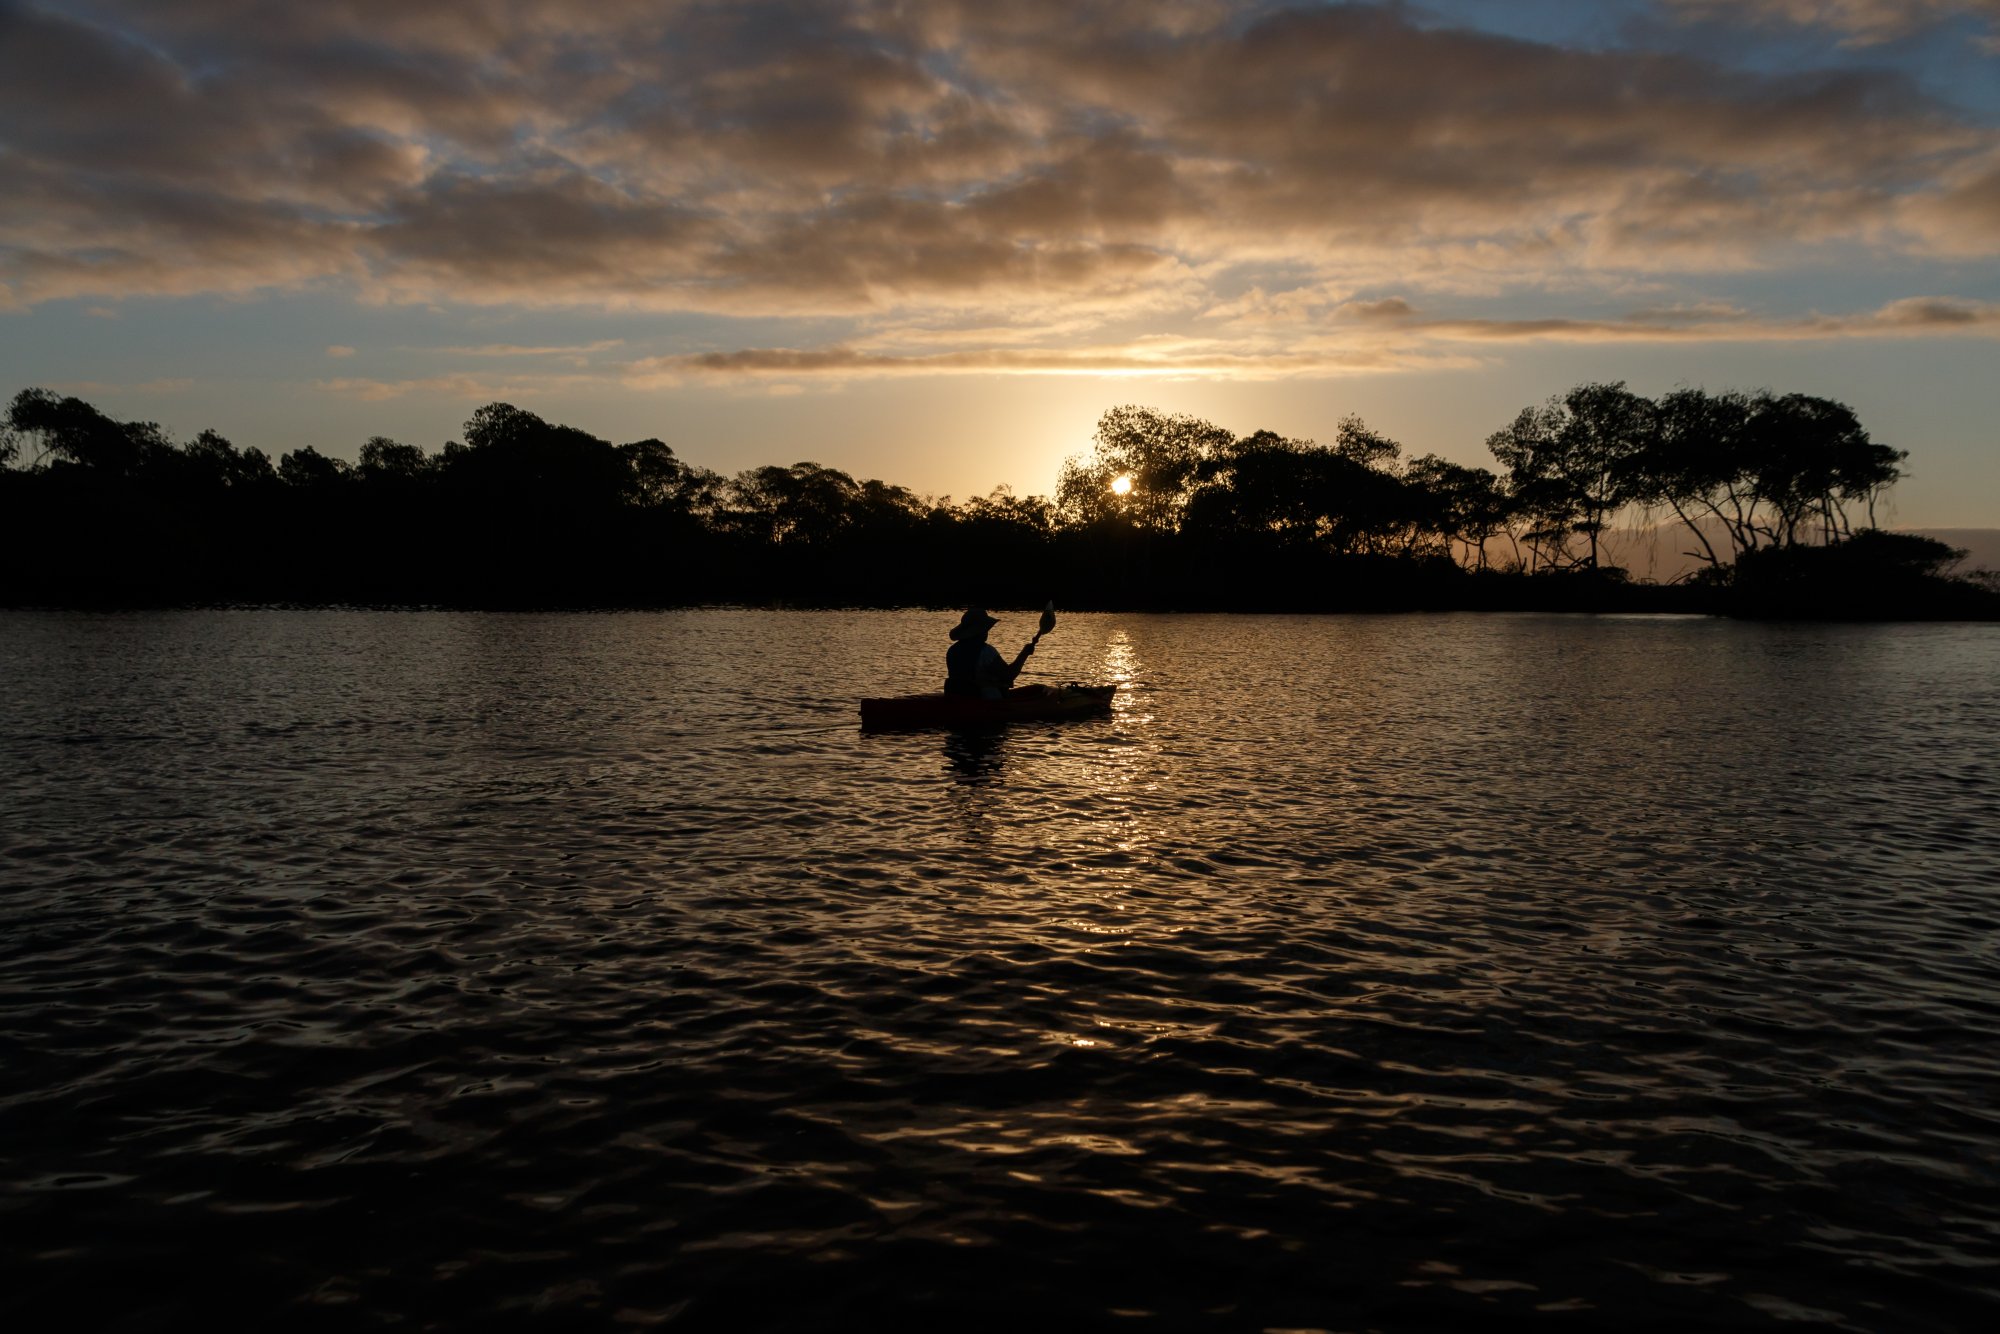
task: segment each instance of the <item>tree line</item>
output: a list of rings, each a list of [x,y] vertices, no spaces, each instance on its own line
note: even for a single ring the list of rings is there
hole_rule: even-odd
[[[836,605],[1032,605],[1054,595],[1067,606],[1314,610],[1439,607],[1635,607],[1784,614],[1991,614],[1992,590],[1942,575],[1955,554],[1939,543],[1877,529],[1878,504],[1901,475],[1906,453],[1874,441],[1846,405],[1810,396],[1677,390],[1654,401],[1617,384],[1586,384],[1524,411],[1487,440],[1494,468],[1468,466],[1431,453],[1416,458],[1354,416],[1339,422],[1330,445],[1260,430],[1244,437],[1195,417],[1128,405],[1102,415],[1089,452],[1064,464],[1052,498],[995,492],[958,503],[808,462],[721,474],[686,461],[659,438],[616,444],[502,402],[483,406],[438,453],[380,436],[364,442],[352,463],[305,447],[273,458],[208,430],[178,444],[154,422],[118,422],[82,399],[29,388],[14,396],[0,430],[0,508],[22,554],[7,572],[5,602],[340,602],[461,605],[664,605],[722,601]],[[1699,575],[1664,586],[1632,579],[1609,559],[1612,531],[1653,521],[1677,524]]]
[[[1356,553],[1458,555],[1483,571],[1493,563],[1493,543],[1505,539],[1507,568],[1524,571],[1608,570],[1602,538],[1620,522],[1637,527],[1670,512],[1693,545],[1688,553],[1716,571],[1751,550],[1837,542],[1875,525],[1878,501],[1899,478],[1906,453],[1874,441],[1846,405],[1804,395],[1722,393],[1685,388],[1651,401],[1618,384],[1586,384],[1523,412],[1486,442],[1502,471],[1466,466],[1432,453],[1404,462],[1400,446],[1349,416],[1328,447],[1263,431],[1240,439],[1206,422],[1127,407],[1104,414],[1091,458],[1070,460],[1058,489],[1065,517],[1086,522],[1114,518],[1121,509],[1141,529],[1180,532],[1203,542],[1254,540]],[[1119,475],[1133,479],[1128,499],[1108,490]]]

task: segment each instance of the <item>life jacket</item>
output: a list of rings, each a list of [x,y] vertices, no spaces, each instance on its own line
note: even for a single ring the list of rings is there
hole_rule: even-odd
[[[984,692],[980,671],[980,664],[985,654],[993,653],[997,659],[997,651],[982,640],[959,640],[949,647],[946,654],[947,678],[943,688],[945,694],[979,696]]]

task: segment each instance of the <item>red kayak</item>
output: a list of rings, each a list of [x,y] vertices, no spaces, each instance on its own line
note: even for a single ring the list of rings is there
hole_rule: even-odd
[[[863,727],[888,728],[991,725],[1015,721],[1063,719],[1089,716],[1109,711],[1117,685],[1085,686],[1071,684],[1060,686],[1033,685],[1015,688],[1000,700],[943,693],[861,700],[860,709]]]

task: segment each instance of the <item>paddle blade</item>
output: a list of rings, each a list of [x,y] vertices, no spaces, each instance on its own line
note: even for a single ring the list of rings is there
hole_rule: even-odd
[[[1045,634],[1053,630],[1056,623],[1056,616],[1052,599],[1047,605],[1040,617],[1038,634]]]

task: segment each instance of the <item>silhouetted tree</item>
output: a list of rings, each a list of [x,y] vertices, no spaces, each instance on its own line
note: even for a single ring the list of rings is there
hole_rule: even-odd
[[[680,481],[679,500],[689,514],[707,523],[715,523],[727,504],[728,479],[718,472],[701,466],[688,466]]]
[[[855,525],[865,532],[891,535],[905,531],[926,520],[935,507],[907,488],[870,478],[861,483],[852,503]]]
[[[157,424],[148,422],[119,423],[76,397],[58,397],[49,391],[33,388],[20,391],[11,403],[6,424],[13,431],[39,440],[41,459],[66,464],[107,476],[122,476],[137,472],[150,456],[173,448]]]
[[[855,521],[863,495],[862,488],[846,473],[810,462],[801,462],[788,467],[766,466],[745,471],[730,482],[730,520],[742,532],[754,534],[761,541],[775,545],[796,544],[825,547]]]
[[[626,500],[633,478],[625,457],[610,443],[575,428],[550,424],[536,415],[502,402],[480,407],[464,426],[464,443],[448,442],[438,464],[454,492],[522,518],[581,517],[614,509]]]
[[[1403,475],[1406,486],[1427,499],[1429,520],[1442,540],[1473,553],[1477,570],[1488,569],[1487,544],[1507,527],[1512,507],[1494,472],[1455,463],[1431,453],[1410,462]]]
[[[1022,535],[1038,540],[1047,538],[1056,528],[1056,511],[1049,501],[1039,496],[1020,497],[1004,484],[983,497],[976,497],[959,506],[955,517],[958,522],[973,528],[982,528],[1011,535]]]
[[[1701,550],[1691,553],[1717,569],[1723,561],[1708,533],[1718,530],[1728,538],[1732,561],[1767,546],[1789,546],[1805,541],[1826,543],[1853,536],[1857,529],[1847,507],[1859,506],[1873,528],[1877,499],[1899,478],[1905,453],[1873,441],[1847,405],[1810,396],[1730,393],[1711,395],[1699,389],[1681,389],[1662,397],[1657,409],[1658,430],[1638,461],[1637,493],[1647,502],[1666,505],[1687,527]]]
[[[1350,414],[1339,421],[1333,452],[1341,458],[1378,473],[1394,473],[1402,451],[1399,443],[1370,429],[1359,416]]]
[[[1488,448],[1506,468],[1509,493],[1520,511],[1534,522],[1527,536],[1543,560],[1558,567],[1576,564],[1595,570],[1600,566],[1600,540],[1612,516],[1643,495],[1637,462],[1649,447],[1655,424],[1655,405],[1618,383],[1581,385],[1537,408],[1524,409],[1510,426],[1488,438]],[[1583,556],[1573,557],[1568,547],[1579,534],[1587,541]]]
[[[1995,615],[1995,595],[1975,581],[1949,578],[1946,571],[1966,554],[1938,540],[1917,535],[1862,528],[1850,538],[1824,543],[1802,541],[1748,550],[1739,557],[1726,590],[1729,608],[1738,614],[1770,618],[1893,619]]]
[[[1845,405],[1806,396],[1675,391],[1654,404],[1616,385],[1583,385],[1524,413],[1490,440],[1507,478],[1429,453],[1404,465],[1400,445],[1350,415],[1327,446],[1262,430],[1239,439],[1201,419],[1127,405],[1100,419],[1091,456],[1066,462],[1055,502],[1001,488],[958,505],[811,462],[748,469],[731,478],[686,463],[656,437],[619,446],[504,403],[484,405],[439,455],[379,435],[364,442],[353,465],[301,446],[279,462],[206,429],[179,447],[153,422],[118,422],[79,399],[23,389],[0,420],[0,519],[26,550],[64,553],[29,570],[37,597],[150,601],[210,597],[516,604],[773,598],[810,603],[1037,602],[1053,593],[1071,605],[1311,608],[1454,606],[1711,606],[1757,615],[1993,614],[1994,593],[1943,575],[1948,549],[1872,531],[1876,499],[1900,477],[1903,453],[1873,441]],[[1603,533],[1621,513],[1669,509],[1687,525],[1713,574],[1699,587],[1645,590],[1612,582],[1601,566]],[[1538,567],[1596,571],[1587,581],[1516,578],[1488,569],[1490,541],[1519,532]],[[1134,485],[1122,499],[1110,486],[1121,475]]]
[[[1065,462],[1058,482],[1057,504],[1066,522],[1082,526],[1121,514],[1142,531],[1159,534],[1174,531],[1192,494],[1201,461],[1234,443],[1227,430],[1187,414],[1166,414],[1153,409],[1128,405],[1106,411],[1098,422],[1089,459],[1073,458]],[[1130,478],[1131,490],[1121,498],[1111,490],[1113,481],[1121,477]]]
[[[191,474],[212,487],[249,489],[268,488],[279,480],[268,456],[260,448],[239,449],[214,430],[203,429],[182,451],[189,462]]]
[[[1899,478],[1904,453],[1873,442],[1850,408],[1838,402],[1800,394],[1773,396],[1767,393],[1756,397],[1748,429],[1757,492],[1774,510],[1773,537],[1785,546],[1812,539],[1826,544],[1854,534],[1845,506],[1852,501],[1865,506],[1872,527],[1876,498]]]
[[[279,476],[286,485],[304,490],[322,490],[340,485],[348,480],[352,473],[352,467],[344,460],[323,456],[309,445],[282,455],[278,468]]]
[[[405,486],[423,479],[431,470],[431,461],[420,447],[401,443],[387,437],[375,436],[363,444],[359,454],[357,472],[362,481],[376,485],[391,484]]]
[[[1182,533],[1198,549],[1222,542],[1243,551],[1292,552],[1299,556],[1370,557],[1448,554],[1449,544],[1437,524],[1437,499],[1399,474],[1395,466],[1401,446],[1352,417],[1343,421],[1333,447],[1261,431],[1213,451],[1197,467],[1197,485],[1184,514]]]
[[[684,500],[684,488],[688,470],[676,457],[671,447],[655,437],[618,446],[618,452],[624,459],[631,478],[630,495],[633,503],[652,509],[676,507]]]
[[[1717,524],[1730,538],[1733,556],[1756,545],[1755,489],[1749,469],[1746,442],[1750,400],[1738,393],[1711,395],[1699,389],[1680,389],[1663,396],[1658,402],[1657,429],[1638,463],[1643,480],[1640,487],[1642,503],[1667,506],[1691,533],[1699,549],[1684,554],[1704,560],[1713,571],[1723,564],[1707,528]]]
[[[1290,439],[1262,430],[1215,448],[1196,467],[1196,485],[1184,512],[1183,529],[1196,544],[1224,542],[1305,549],[1319,545],[1324,532],[1324,507],[1318,503],[1328,489],[1317,475],[1330,455],[1311,442]]]

